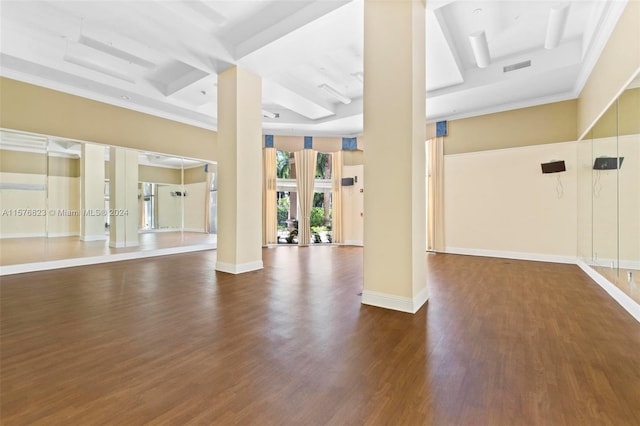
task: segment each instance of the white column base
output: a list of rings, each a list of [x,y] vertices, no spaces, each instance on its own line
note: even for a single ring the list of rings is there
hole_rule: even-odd
[[[216,271],[218,271],[233,274],[239,274],[253,271],[263,269],[263,261],[257,261],[241,264],[233,264],[221,262],[216,262]]]
[[[362,304],[374,306],[414,314],[428,301],[428,291],[426,287],[415,296],[416,297],[410,298],[388,294],[372,291],[363,291],[362,296]]]

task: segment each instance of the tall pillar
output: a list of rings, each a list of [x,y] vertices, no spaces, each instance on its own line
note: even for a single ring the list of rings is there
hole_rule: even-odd
[[[216,270],[236,274],[263,268],[262,255],[262,137],[261,78],[239,67],[233,67],[218,75],[218,151],[219,155],[218,168],[219,183],[218,192],[218,218],[217,257]]]
[[[105,150],[104,146],[85,143],[81,145],[81,193],[80,200],[81,204],[80,225],[80,239],[83,241],[95,241],[107,239],[105,229],[106,217],[96,212],[103,212],[105,207],[104,198],[104,191],[105,169],[104,164],[105,160],[104,156]]]
[[[133,150],[113,147],[110,148],[109,175],[110,201],[109,206],[110,212],[110,239],[109,246],[117,248],[138,246],[138,153]]]
[[[415,313],[427,300],[426,271],[425,137],[425,6],[422,0],[365,0],[364,18],[364,137],[366,144],[364,155],[364,173],[366,185],[364,195],[364,286],[362,303],[407,312]]]

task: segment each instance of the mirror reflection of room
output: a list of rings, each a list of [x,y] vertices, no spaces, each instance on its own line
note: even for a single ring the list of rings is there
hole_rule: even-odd
[[[0,138],[0,266],[33,264],[97,256],[109,256],[174,248],[178,249],[215,248],[217,211],[216,164],[198,160],[14,131],[1,130]]]

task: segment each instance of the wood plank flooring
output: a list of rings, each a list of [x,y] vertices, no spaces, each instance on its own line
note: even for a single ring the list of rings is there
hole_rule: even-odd
[[[427,256],[431,300],[415,315],[361,305],[362,248],[325,246],[321,247],[277,247],[264,250],[265,269],[237,276],[214,272],[215,251],[186,254],[2,277],[0,287],[0,420],[4,425],[183,424],[302,425],[640,425],[640,325],[576,266],[439,254]]]

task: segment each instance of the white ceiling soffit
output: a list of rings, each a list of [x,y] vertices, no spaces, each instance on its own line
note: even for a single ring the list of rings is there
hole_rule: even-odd
[[[318,135],[350,135],[362,132],[363,60],[363,0],[266,0],[244,1],[201,0],[177,1],[64,1],[46,0],[38,1],[2,0],[0,19],[0,75],[212,130],[217,128],[217,75],[234,64],[246,68],[263,77],[263,110],[278,114],[278,118],[263,118],[264,130],[272,133]],[[625,6],[626,1],[582,0],[533,1],[497,0],[427,0],[426,22],[426,58],[427,120],[452,119],[577,97]],[[560,35],[556,48],[544,49],[551,9],[564,6],[568,9],[565,26],[555,31]],[[478,68],[469,40],[471,34],[484,31],[490,56],[486,68]],[[531,65],[505,74],[503,68],[529,60]]]
[[[427,119],[431,121],[460,118],[577,98],[624,8],[625,1],[562,1],[428,1],[427,27],[430,22],[443,32],[440,36],[435,29],[427,30]],[[490,58],[485,68],[479,68],[469,36],[485,32]],[[559,8],[568,12],[563,26],[555,29],[560,36],[555,48],[544,49],[550,23],[554,18],[553,10]],[[451,79],[451,84],[436,84],[431,76],[438,76],[433,69],[441,58],[444,63],[440,71]],[[430,48],[439,52],[437,56],[429,54]],[[448,48],[450,56],[440,53]],[[505,68],[516,68],[510,72],[505,72]],[[436,22],[429,15],[431,10]]]

